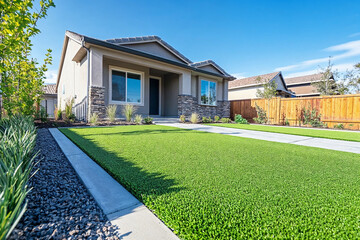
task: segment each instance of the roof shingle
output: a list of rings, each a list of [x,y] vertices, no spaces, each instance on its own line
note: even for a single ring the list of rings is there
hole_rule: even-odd
[[[266,80],[269,81],[276,77],[280,72],[274,72],[272,73],[271,73],[260,75],[249,77],[247,78],[237,79],[229,82],[229,89],[234,88],[242,87],[250,85],[258,85],[262,84],[258,82],[258,78],[261,78],[262,81]]]
[[[301,83],[307,83],[320,80],[322,79],[322,74],[320,73],[316,74],[314,74],[302,76],[297,77],[287,78],[284,79],[287,85],[289,85]]]
[[[44,85],[43,88],[44,94],[56,94],[56,84],[47,84],[49,85]]]

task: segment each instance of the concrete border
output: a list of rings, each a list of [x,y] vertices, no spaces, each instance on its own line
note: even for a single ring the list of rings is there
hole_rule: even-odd
[[[339,140],[323,138],[319,138],[303,136],[287,134],[260,131],[240,129],[231,128],[197,124],[171,123],[158,123],[161,125],[193,130],[235,136],[239,137],[250,138],[269,141],[299,145],[340,151],[360,154],[360,142]]]
[[[121,234],[121,239],[128,240],[136,240],[140,239],[145,240],[178,240],[179,238],[143,204],[132,195],[103,169],[89,157],[70,140],[56,128],[50,128],[49,131],[54,138],[84,184],[88,190],[97,202],[113,225],[118,226]]]

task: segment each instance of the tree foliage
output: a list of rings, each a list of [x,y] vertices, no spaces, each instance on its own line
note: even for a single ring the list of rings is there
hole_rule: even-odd
[[[275,81],[269,81],[268,79],[262,80],[259,76],[256,80],[257,82],[262,84],[263,88],[264,89],[257,89],[256,96],[260,98],[270,99],[276,96],[277,92],[277,85]]]
[[[360,93],[360,63],[358,63],[354,65],[354,70],[350,71],[347,71],[344,78],[347,80],[347,85],[350,93]]]
[[[42,85],[48,65],[52,63],[51,51],[49,48],[45,56],[44,63],[40,65],[37,60],[30,57],[32,47],[31,38],[40,33],[37,24],[38,20],[46,17],[48,9],[55,6],[52,0],[41,0],[39,3],[41,9],[37,11],[34,5],[34,0],[0,0],[0,80],[1,78],[0,88],[3,101],[3,108],[8,115],[12,115],[17,113],[21,113],[27,115],[34,115],[35,111],[35,103],[39,103],[42,92]]]

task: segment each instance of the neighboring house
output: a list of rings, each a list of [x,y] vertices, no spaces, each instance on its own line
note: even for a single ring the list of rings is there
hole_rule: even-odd
[[[293,93],[288,90],[281,72],[272,73],[234,80],[234,81],[229,82],[229,100],[233,100],[250,99],[258,98],[257,95],[257,90],[263,90],[263,83],[266,82],[275,81],[277,88],[277,95],[281,97],[292,97]]]
[[[106,117],[106,107],[110,104],[118,105],[117,117],[121,117],[121,106],[127,103],[137,105],[137,114],[161,116],[176,116],[183,115],[190,116],[192,112],[196,112],[202,116],[212,116],[217,115],[227,118],[230,114],[230,105],[228,99],[228,81],[235,79],[212,60],[194,63],[157,36],[112,39],[108,40],[100,40],[75,33],[67,30],[64,41],[57,82],[58,105],[63,109],[67,100],[73,98],[75,114],[79,119],[88,119],[92,113],[98,113],[100,118]]]
[[[286,78],[285,81],[288,87],[291,91],[295,92],[297,98],[298,97],[303,97],[320,96],[320,94],[316,88],[310,83],[322,81],[322,75],[320,72],[319,74],[315,74],[296,77],[290,78]]]
[[[50,84],[48,85],[44,85],[43,89],[44,93],[44,94],[40,103],[40,105],[44,107],[49,117],[54,117],[54,111],[57,104],[57,97],[56,88],[56,84]]]

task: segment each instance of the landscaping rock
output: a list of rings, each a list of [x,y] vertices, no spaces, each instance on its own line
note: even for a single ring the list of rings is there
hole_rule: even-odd
[[[43,128],[38,130],[36,149],[39,153],[36,159],[38,162],[33,171],[37,171],[35,175],[29,180],[29,188],[33,188],[27,196],[27,209],[23,216],[10,237],[10,239],[103,239],[120,239],[120,234],[117,228],[110,223],[102,211],[76,174],[74,170],[61,150],[47,129]]]

